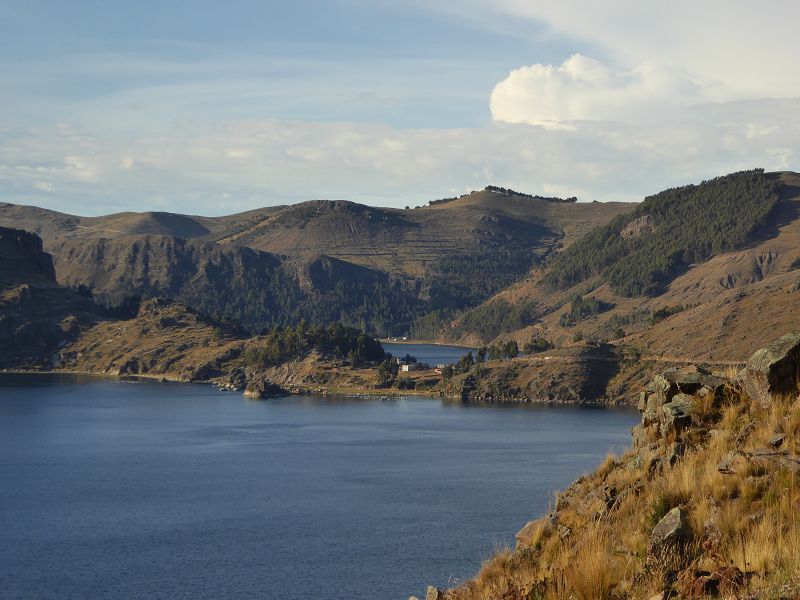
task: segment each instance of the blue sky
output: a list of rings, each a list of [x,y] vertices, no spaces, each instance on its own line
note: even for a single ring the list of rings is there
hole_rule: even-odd
[[[6,71],[13,74],[2,97],[14,121],[40,124],[46,111],[49,120],[72,120],[88,128],[159,127],[173,119],[269,118],[320,121],[384,122],[397,127],[449,127],[480,126],[491,118],[487,99],[496,81],[529,57],[547,61],[564,60],[571,52],[560,39],[543,34],[542,26],[500,15],[490,29],[467,19],[429,12],[413,5],[349,0],[304,0],[288,3],[245,1],[229,2],[92,2],[10,2],[0,13],[0,46]],[[94,110],[100,104],[116,118],[110,123]]]
[[[290,3],[244,1],[135,2],[0,0],[0,199],[85,214],[148,209],[216,214],[314,198],[346,198],[374,204],[401,206],[498,183],[536,193],[577,195],[584,200],[638,199],[665,186],[689,182],[741,168],[793,169],[800,138],[796,124],[800,83],[792,24],[800,14],[791,2],[772,0],[768,8],[713,0],[700,8],[681,0],[669,5],[614,0],[601,7],[585,1],[463,0],[372,2],[364,0],[297,1]],[[764,14],[784,14],[780,21],[764,19]],[[724,6],[728,20],[721,25],[718,16]]]

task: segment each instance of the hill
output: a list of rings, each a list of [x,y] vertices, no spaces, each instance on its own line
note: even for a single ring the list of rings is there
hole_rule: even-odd
[[[384,273],[328,257],[315,257],[302,261],[245,247],[222,246],[214,243],[163,236],[126,236],[113,238],[65,239],[50,245],[60,282],[71,287],[88,286],[97,300],[108,306],[120,305],[129,296],[171,298],[220,320],[235,321],[252,331],[306,320],[315,323],[343,321],[371,331],[388,332],[394,323],[411,320],[418,304],[416,290],[407,288]]]
[[[477,343],[512,337],[522,345],[532,337],[541,336],[560,348],[580,339],[594,339],[632,346],[644,353],[670,354],[692,360],[732,360],[745,358],[749,349],[764,342],[763,326],[788,329],[798,316],[791,300],[798,276],[796,259],[800,256],[800,176],[793,173],[770,174],[749,172],[655,195],[631,212],[592,232],[532,272],[530,276],[494,296],[456,321],[442,338]],[[698,328],[715,333],[703,347],[686,342]],[[527,321],[514,320],[508,306],[531,306]],[[487,331],[484,325],[500,314],[505,319]],[[682,227],[692,235],[675,234]],[[741,192],[739,185],[753,185]]]
[[[113,238],[118,236],[139,234],[172,236],[185,239],[208,238],[223,234],[231,229],[248,223],[253,219],[283,207],[270,207],[223,217],[207,217],[184,215],[166,212],[127,212],[95,217],[84,217],[36,207],[6,203],[0,203],[0,222],[3,226],[27,230],[36,233],[45,240],[46,244],[66,238]]]
[[[586,231],[634,207],[628,204],[570,203],[484,191],[465,196],[451,206],[408,210],[377,208],[344,201],[312,201],[286,207],[267,208],[224,217],[202,217],[162,213],[124,213],[99,217],[80,217],[32,207],[0,204],[0,222],[40,233],[54,259],[58,280],[68,286],[88,286],[100,301],[112,305],[129,295],[170,297],[219,318],[236,319],[253,331],[283,323],[343,321],[380,335],[405,334],[412,328],[412,323],[430,313],[472,307],[525,275],[531,267],[559,247],[568,244]]]
[[[483,248],[503,247],[545,255],[559,243],[569,243],[590,229],[632,209],[633,205],[622,203],[556,203],[541,199],[508,196],[485,190],[464,196],[453,202],[410,210],[379,208],[343,201],[314,201],[302,203],[265,216],[251,227],[219,240],[223,244],[244,245],[266,251],[297,256],[326,255],[386,271],[422,278],[428,270],[444,257],[466,255]]]

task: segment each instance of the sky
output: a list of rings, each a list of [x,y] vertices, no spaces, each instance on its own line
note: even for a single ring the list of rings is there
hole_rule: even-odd
[[[287,3],[268,0],[136,0],[0,0],[0,200],[90,216],[134,209],[217,215],[311,199],[346,199],[382,206],[415,206],[493,184],[533,194],[576,196],[582,201],[640,200],[650,193],[743,169],[800,170],[800,49],[794,29],[800,17],[800,2],[723,0],[655,2],[648,0],[296,0]]]

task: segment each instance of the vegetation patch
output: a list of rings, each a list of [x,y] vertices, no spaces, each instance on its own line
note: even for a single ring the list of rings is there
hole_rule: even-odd
[[[612,306],[594,298],[584,297],[579,294],[575,294],[572,298],[569,311],[561,315],[559,319],[559,325],[563,327],[571,327],[584,320],[592,316],[610,309]]]
[[[474,332],[484,340],[491,340],[502,334],[533,324],[538,317],[538,306],[536,302],[531,300],[517,302],[512,304],[503,299],[497,299],[480,306],[465,314],[456,333],[467,331]]]
[[[592,231],[553,259],[545,282],[554,288],[565,289],[592,278],[596,278],[611,285],[616,293],[626,296],[656,296],[688,265],[706,260],[715,254],[739,248],[748,242],[765,223],[779,200],[779,180],[757,169],[732,174],[693,185],[670,189],[646,198],[636,210]],[[623,235],[631,223],[646,216],[649,229],[646,235]]]
[[[308,327],[303,321],[295,327],[276,328],[270,331],[261,339],[246,350],[244,356],[247,366],[262,368],[277,365],[306,355],[311,351],[316,350],[350,362],[352,366],[359,366],[384,359],[385,353],[380,343],[357,329],[345,326],[340,323],[334,323],[325,328],[318,326]]]

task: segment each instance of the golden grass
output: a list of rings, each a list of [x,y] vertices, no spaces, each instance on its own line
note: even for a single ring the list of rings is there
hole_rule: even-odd
[[[573,532],[562,539],[556,527],[541,526],[528,548],[502,552],[487,562],[476,578],[449,592],[448,598],[459,600],[601,599],[635,597],[648,598],[676,579],[679,598],[687,594],[697,568],[717,573],[733,566],[749,576],[729,585],[745,587],[735,593],[756,593],[789,584],[793,593],[800,593],[800,476],[774,463],[755,464],[743,459],[735,474],[722,474],[717,465],[730,451],[763,448],[776,432],[786,433],[785,449],[795,453],[800,432],[800,401],[796,398],[779,399],[768,409],[757,407],[741,396],[718,408],[699,405],[707,427],[685,435],[687,453],[671,464],[662,460],[660,469],[649,469],[651,458],[662,458],[669,452],[669,440],[661,440],[658,451],[629,452],[620,458],[609,454],[594,473],[577,481],[557,497],[558,522]],[[688,514],[693,541],[659,563],[648,552],[651,529],[674,506],[681,506]],[[666,577],[675,568],[680,577]]]

